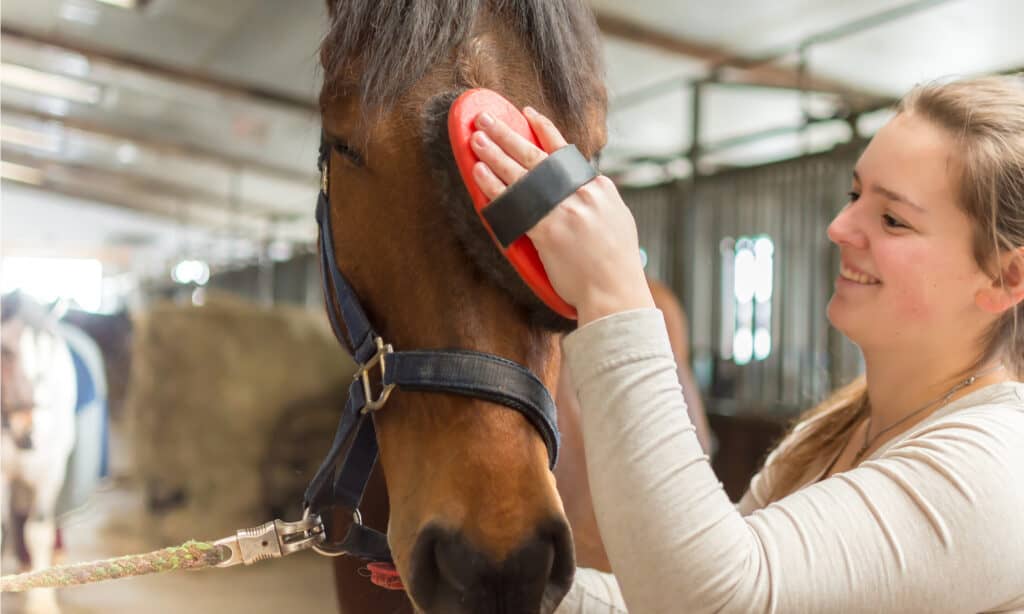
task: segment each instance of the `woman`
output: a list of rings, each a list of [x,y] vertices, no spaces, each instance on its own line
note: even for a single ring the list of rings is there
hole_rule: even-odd
[[[608,178],[599,177],[566,200],[529,233],[558,292],[579,310],[579,329],[564,339],[565,358],[582,407],[584,439],[596,514],[618,584],[609,576],[582,569],[560,612],[768,612],[1024,612],[1024,387],[1016,380],[1024,370],[1024,246],[1024,84],[1009,76],[918,87],[900,103],[897,115],[873,139],[854,168],[850,201],[830,225],[827,236],[839,247],[842,264],[827,314],[832,324],[862,349],[866,376],[805,415],[772,454],[735,508],[717,481],[688,421],[662,317],[655,309],[640,266],[635,223]],[[487,116],[478,117],[476,182],[492,199],[546,155]],[[566,144],[546,118],[526,110],[546,152]]]

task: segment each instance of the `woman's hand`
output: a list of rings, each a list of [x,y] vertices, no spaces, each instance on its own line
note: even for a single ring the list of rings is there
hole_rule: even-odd
[[[655,306],[641,264],[635,220],[619,195],[615,186],[607,177],[598,176],[556,207],[527,234],[534,244],[555,290],[569,303],[577,308],[579,325],[619,311]],[[539,149],[503,123],[483,112],[476,120],[477,130],[471,140],[474,151],[480,160],[473,169],[473,177],[482,192],[492,200],[554,151],[566,145],[566,141],[551,121],[527,106],[524,112],[543,148]]]

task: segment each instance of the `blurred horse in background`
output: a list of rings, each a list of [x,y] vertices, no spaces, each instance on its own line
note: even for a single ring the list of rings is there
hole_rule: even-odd
[[[12,542],[22,566],[34,570],[51,567],[58,542],[57,516],[83,504],[106,470],[106,412],[103,362],[97,346],[85,333],[59,320],[60,304],[45,306],[17,291],[4,296],[0,308],[0,348],[2,437],[0,465],[3,481],[0,503],[2,509],[4,546]],[[30,591],[26,597],[27,612],[59,612],[54,589]]]

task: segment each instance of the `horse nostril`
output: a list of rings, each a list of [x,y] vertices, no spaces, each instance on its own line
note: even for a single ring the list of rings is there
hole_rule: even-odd
[[[422,532],[414,548],[409,589],[414,601],[426,612],[463,612],[484,613],[493,612],[530,614],[552,612],[569,588],[575,570],[571,538],[567,525],[561,520],[541,528],[501,562],[495,561],[467,541],[463,534],[430,526]]]

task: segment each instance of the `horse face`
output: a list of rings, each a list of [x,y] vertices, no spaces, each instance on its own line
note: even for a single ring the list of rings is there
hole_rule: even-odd
[[[0,331],[0,374],[0,414],[5,435],[11,438],[17,448],[29,450],[32,446],[32,414],[35,404],[33,388],[24,367],[19,346],[25,330],[24,323],[15,318],[4,322]]]
[[[328,0],[333,29],[321,52],[328,78],[321,99],[324,130],[346,146],[331,154],[328,186],[337,263],[358,294],[375,329],[397,350],[459,348],[496,354],[525,365],[553,390],[559,369],[558,339],[552,329],[508,283],[500,268],[511,270],[480,225],[442,139],[444,102],[468,86],[495,88],[519,106],[531,104],[571,129],[566,136],[590,157],[604,144],[604,91],[593,58],[598,55],[585,6],[575,0],[533,0],[507,5],[504,16],[491,15],[477,2],[460,2],[444,20],[436,17],[449,9],[432,2],[413,3],[399,14],[372,0]],[[390,508],[388,535],[394,560],[416,608],[426,612],[551,612],[568,589],[575,569],[571,536],[542,439],[522,415],[501,405],[450,395],[398,390],[374,417]],[[469,36],[435,57],[443,58],[383,108],[364,108],[359,84],[367,62],[377,62],[378,73],[400,81],[407,75],[390,62],[416,64],[409,56],[387,58],[390,48],[408,50],[421,34],[441,28]],[[546,31],[543,41],[570,41],[548,54],[525,50],[521,20],[510,14],[520,10]],[[550,109],[540,75],[565,75],[572,71],[574,94],[561,94],[564,114]]]
[[[396,390],[385,407],[374,415],[390,504],[389,539],[394,559],[415,604],[425,612],[488,612],[499,603],[513,606],[510,612],[550,611],[570,586],[574,566],[571,538],[542,439],[522,415],[502,406],[468,398]],[[497,354],[524,364],[551,386],[557,373],[557,342],[554,336],[530,326],[523,312],[500,289],[485,282],[450,229],[425,153],[419,113],[395,110],[359,130],[359,104],[352,99],[336,101],[325,109],[324,125],[329,134],[346,139],[357,155],[331,154],[329,185],[337,262],[357,291],[377,331],[397,349],[463,348]]]

